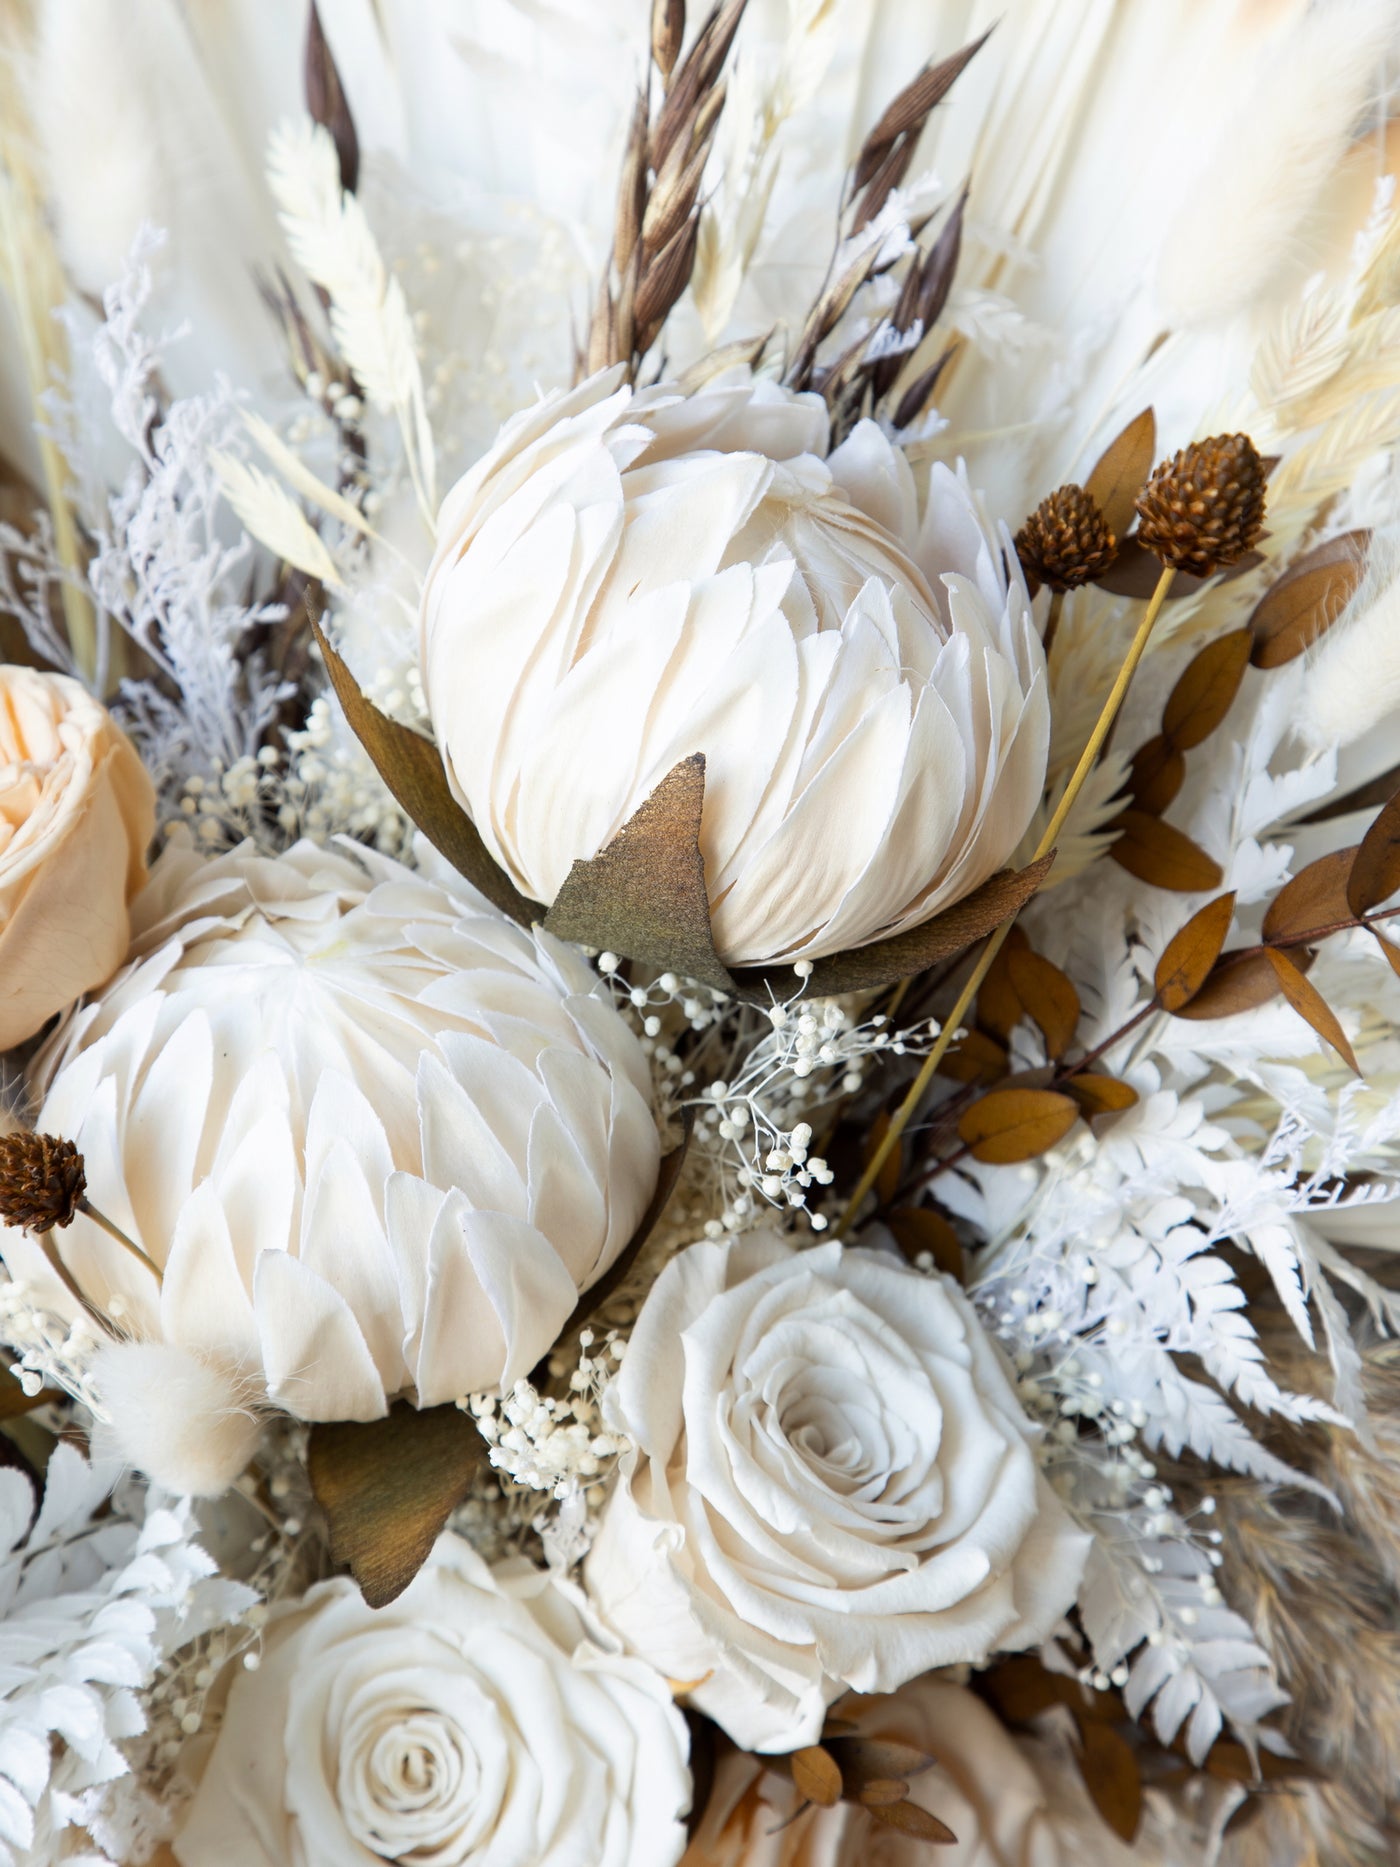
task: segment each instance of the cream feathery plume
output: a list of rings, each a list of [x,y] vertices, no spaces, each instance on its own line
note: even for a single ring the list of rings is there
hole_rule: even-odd
[[[1327,631],[1313,657],[1301,690],[1299,728],[1306,742],[1319,749],[1351,745],[1400,709],[1400,540],[1372,544],[1368,571],[1350,607],[1350,614]]]
[[[1333,0],[1308,10],[1260,64],[1249,93],[1221,125],[1200,166],[1201,185],[1182,189],[1175,218],[1163,241],[1157,275],[1157,299],[1171,322],[1195,326],[1246,311],[1291,265],[1306,264],[1309,218],[1346,152],[1360,117],[1373,99],[1383,59],[1398,22],[1395,0]]]

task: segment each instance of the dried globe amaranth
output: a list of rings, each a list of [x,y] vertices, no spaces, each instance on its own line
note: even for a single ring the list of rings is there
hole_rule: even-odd
[[[1170,568],[1204,578],[1237,561],[1251,549],[1261,533],[1265,506],[1266,467],[1249,436],[1232,433],[1192,443],[1156,468],[1135,503],[1139,519],[1137,538],[1144,547]]]
[[[1094,497],[1077,484],[1069,482],[1049,494],[1023,524],[1015,539],[1015,550],[1025,573],[1057,592],[1077,588],[1102,576],[1112,565],[1117,555],[1117,540]]]
[[[0,1137],[0,1223],[40,1233],[69,1225],[83,1205],[86,1182],[83,1156],[72,1141],[45,1134],[21,1132]]]

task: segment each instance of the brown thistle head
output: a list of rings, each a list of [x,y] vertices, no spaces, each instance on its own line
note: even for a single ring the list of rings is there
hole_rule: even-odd
[[[1016,553],[1026,574],[1055,591],[1074,589],[1105,574],[1117,556],[1117,540],[1093,496],[1072,482],[1050,493],[1024,523],[1015,538]]]
[[[1241,433],[1194,442],[1157,466],[1135,502],[1139,520],[1137,539],[1164,564],[1203,578],[1241,559],[1252,547],[1262,531],[1265,505],[1266,465],[1251,440]]]
[[[0,1136],[0,1224],[40,1233],[70,1224],[83,1202],[86,1184],[83,1156],[72,1141],[45,1134],[20,1132]]]

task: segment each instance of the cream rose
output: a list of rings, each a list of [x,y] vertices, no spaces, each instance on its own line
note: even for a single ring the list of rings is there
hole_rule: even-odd
[[[174,1852],[182,1867],[473,1867],[673,1867],[683,1851],[690,1792],[687,1731],[664,1682],[639,1662],[607,1650],[593,1638],[577,1592],[520,1562],[491,1571],[461,1539],[448,1535],[405,1593],[387,1609],[371,1611],[348,1580],[325,1582],[268,1622],[260,1666],[233,1679],[223,1722]]]
[[[370,853],[300,845],[274,860],[242,850],[211,861],[170,846],[135,906],[134,963],[74,1020],[48,1070],[38,1129],[73,1138],[85,1157],[90,1200],[162,1269],[162,1281],[85,1215],[53,1237],[82,1293],[134,1340],[103,1350],[95,1374],[119,1452],[173,1490],[219,1491],[247,1460],[259,1408],[274,1406],[305,1420],[375,1419],[401,1394],[427,1406],[523,1377],[552,1344],[579,1297],[630,1239],[655,1185],[660,1150],[643,1050],[576,950],[513,925],[454,876],[414,872]],[[78,1309],[29,1233],[0,1228],[0,1256],[61,1315]]]
[[[76,680],[19,666],[0,665],[0,1051],[34,1036],[48,1018],[109,978],[126,956],[129,934],[128,903],[146,876],[146,851],[156,827],[154,789],[132,744],[104,708]]]
[[[816,1739],[828,1704],[844,1690],[889,1691],[925,1670],[1040,1642],[1072,1603],[1088,1548],[1038,1471],[1027,1422],[996,1350],[953,1280],[917,1274],[888,1253],[830,1244],[800,1252],[777,1234],[755,1234],[736,1241],[691,1246],[670,1263],[650,1291],[604,1408],[608,1425],[633,1439],[587,1564],[586,1584],[602,1615],[630,1647],[671,1678],[694,1682],[691,1699],[747,1750],[787,1750]]]
[[[985,522],[960,473],[934,466],[921,515],[906,458],[867,420],[829,456],[825,405],[740,372],[688,397],[669,385],[633,392],[610,371],[515,418],[444,502],[421,611],[421,665],[431,718],[452,789],[514,881],[533,898],[552,903],[573,862],[603,847],[679,760],[700,751],[707,758],[702,843],[717,948],[732,963],[819,956],[909,927],[971,890],[1007,860],[1032,814],[1044,780],[1049,718],[1042,654],[1009,536]]]
[[[1123,1845],[1092,1808],[1076,1761],[1063,1746],[1014,1738],[975,1694],[961,1686],[928,1679],[912,1683],[894,1696],[843,1701],[840,1714],[853,1724],[855,1737],[900,1742],[936,1759],[933,1767],[909,1777],[909,1802],[942,1820],[957,1841],[936,1847],[886,1826],[854,1802],[800,1811],[800,1800],[791,1782],[743,1753],[727,1751],[683,1867],[932,1867],[1110,1867],[1125,1867],[1142,1858]]]

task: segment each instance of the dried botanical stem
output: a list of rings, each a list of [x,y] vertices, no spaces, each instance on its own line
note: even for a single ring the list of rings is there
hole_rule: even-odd
[[[77,1203],[77,1208],[134,1256],[155,1279],[158,1286],[163,1285],[163,1274],[160,1268],[143,1249],[102,1212],[83,1197]]]
[[[835,1229],[837,1237],[844,1235],[913,1115],[970,1008],[996,956],[1008,936],[1017,916],[1012,915],[988,936],[980,956],[909,1091],[893,1117],[882,1141],[869,1161]],[[1051,852],[1118,712],[1148,642],[1175,575],[1174,567],[1164,566],[1113,687],[1057,807],[1031,858],[1036,861]]]

